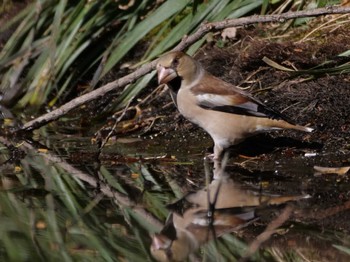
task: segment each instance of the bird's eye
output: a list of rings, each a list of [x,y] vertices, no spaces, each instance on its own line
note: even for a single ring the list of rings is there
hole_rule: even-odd
[[[179,59],[176,57],[175,57],[172,63],[173,68],[177,68],[179,64]]]

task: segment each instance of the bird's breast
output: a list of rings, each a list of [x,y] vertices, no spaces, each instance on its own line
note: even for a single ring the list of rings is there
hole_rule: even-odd
[[[177,105],[180,112],[184,117],[203,128],[213,139],[221,144],[228,144],[241,142],[245,138],[257,132],[256,125],[256,118],[247,116],[228,113],[207,109],[205,109],[197,105],[197,101],[195,95],[189,90],[180,89],[177,95]]]

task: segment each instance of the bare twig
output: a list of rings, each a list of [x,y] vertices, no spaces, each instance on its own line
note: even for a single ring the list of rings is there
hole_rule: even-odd
[[[135,81],[139,78],[145,75],[154,69],[156,65],[156,60],[142,66],[134,72],[126,76],[114,81],[107,84],[97,89],[83,95],[72,100],[58,108],[50,112],[39,117],[24,124],[22,128],[24,130],[33,130],[38,128],[66,114],[72,110],[88,102],[103,96],[109,92],[125,86]]]
[[[225,28],[232,27],[242,26],[257,23],[277,22],[282,23],[288,20],[303,17],[308,17],[332,14],[337,14],[350,13],[350,7],[331,6],[329,7],[295,12],[291,12],[275,15],[263,15],[265,16],[257,15],[236,19],[230,19],[218,22],[207,23],[203,23],[193,35],[185,36],[182,40],[173,50],[181,51],[197,41],[206,34],[211,31],[221,30]],[[22,130],[32,130],[40,127],[66,114],[72,110],[88,102],[98,98],[112,91],[125,86],[133,82],[155,69],[157,59],[142,66],[134,72],[119,79],[109,83],[95,90],[76,98],[56,109],[48,113],[28,122],[23,125]]]
[[[128,102],[120,116],[116,119],[114,124],[111,130],[106,137],[102,142],[100,148],[101,151],[103,149],[105,145],[108,141],[111,136],[116,129],[117,125],[118,125],[125,115],[129,107],[131,102],[134,99],[130,99],[129,102]]]
[[[257,15],[235,19],[230,19],[218,22],[209,23],[205,23],[201,25],[197,31],[193,34],[187,37],[185,36],[182,40],[173,50],[182,50],[194,43],[208,32],[217,30],[221,30],[225,28],[241,26],[248,25],[256,23],[260,23],[275,22],[283,23],[287,20],[303,17],[308,17],[324,15],[329,14],[341,14],[350,12],[350,7],[345,7],[331,6],[330,7],[294,12],[289,12],[281,14],[271,15]]]

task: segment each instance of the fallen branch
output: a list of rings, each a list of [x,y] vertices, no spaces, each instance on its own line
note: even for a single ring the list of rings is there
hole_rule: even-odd
[[[291,12],[275,15],[266,15],[262,16],[258,15],[235,19],[230,19],[218,22],[207,23],[203,23],[193,35],[185,36],[182,40],[173,50],[181,51],[197,41],[206,34],[211,31],[221,30],[225,28],[248,25],[257,23],[276,22],[282,23],[288,20],[303,17],[310,17],[331,14],[337,14],[350,13],[350,7],[345,7],[331,6],[329,7],[295,12]],[[157,59],[144,65],[132,73],[112,82],[109,83],[95,90],[76,98],[56,109],[24,124],[21,130],[26,130],[28,131],[36,129],[50,122],[55,120],[71,111],[72,110],[88,102],[103,96],[107,93],[132,83],[141,77],[154,70],[157,62]]]

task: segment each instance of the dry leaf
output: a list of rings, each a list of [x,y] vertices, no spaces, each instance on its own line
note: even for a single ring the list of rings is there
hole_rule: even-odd
[[[344,167],[328,167],[314,166],[314,170],[318,172],[315,173],[315,175],[324,174],[333,174],[344,175],[350,170],[350,166]]]

